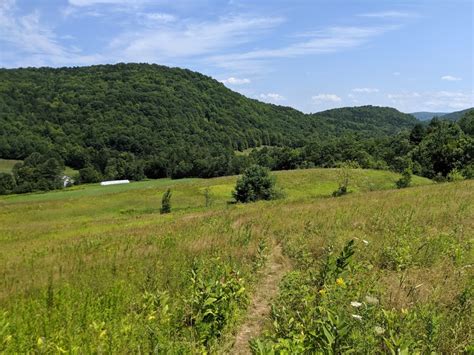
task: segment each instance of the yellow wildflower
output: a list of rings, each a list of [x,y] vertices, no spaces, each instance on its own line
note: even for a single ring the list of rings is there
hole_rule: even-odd
[[[341,278],[339,278],[336,280],[336,284],[339,286],[344,287],[345,285],[344,279],[340,277]]]
[[[37,340],[37,344],[38,346],[42,346],[44,344],[44,340],[43,337],[39,337]]]
[[[326,290],[325,289],[321,289],[317,292],[322,296],[325,296],[326,294]]]
[[[147,319],[149,320],[147,321],[152,321],[157,318],[156,317],[156,316],[152,314],[150,315],[149,315]]]

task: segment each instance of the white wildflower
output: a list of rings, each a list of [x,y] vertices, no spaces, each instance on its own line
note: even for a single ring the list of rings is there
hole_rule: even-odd
[[[379,300],[375,297],[367,295],[365,298],[365,299],[367,303],[375,305],[379,303]]]
[[[385,330],[385,329],[379,326],[375,326],[374,329],[374,330],[377,335],[381,335],[384,334]]]
[[[352,314],[351,316],[356,319],[358,320],[362,320],[362,316],[361,316],[357,314]]]
[[[349,304],[352,304],[350,305],[357,308],[363,305],[362,304],[362,303],[355,301],[353,301]]]

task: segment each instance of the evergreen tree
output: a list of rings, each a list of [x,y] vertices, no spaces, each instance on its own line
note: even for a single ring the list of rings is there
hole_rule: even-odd
[[[277,194],[275,188],[275,178],[270,175],[268,169],[258,165],[252,165],[244,171],[243,175],[237,180],[236,186],[233,192],[233,196],[236,201],[245,203],[252,202],[259,200],[270,200],[276,198]]]

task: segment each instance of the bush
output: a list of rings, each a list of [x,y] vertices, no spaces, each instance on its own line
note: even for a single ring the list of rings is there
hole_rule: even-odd
[[[402,177],[398,180],[396,181],[396,185],[398,189],[403,188],[409,187],[411,183],[412,174],[410,170],[406,168],[402,174]]]
[[[464,177],[461,171],[457,169],[453,169],[447,176],[447,180],[451,182],[460,181],[464,180]]]
[[[347,188],[346,186],[339,186],[339,188],[332,193],[333,198],[334,197],[337,197],[342,196],[348,193]]]
[[[258,165],[252,165],[244,171],[243,175],[237,180],[236,187],[232,194],[236,201],[246,203],[261,200],[270,200],[277,197],[277,193],[275,189],[275,178],[270,175],[268,169]]]
[[[172,192],[171,194],[171,190],[168,188],[165,192],[162,197],[162,205],[160,211],[161,214],[171,213],[171,201],[170,203]]]
[[[205,207],[211,207],[214,201],[214,197],[212,194],[210,187],[206,187],[204,191],[205,205]]]
[[[93,167],[89,166],[79,170],[79,179],[78,179],[80,183],[96,183],[101,181],[102,177],[100,173]]]
[[[474,163],[471,163],[464,167],[462,171],[464,178],[469,179],[474,179]]]
[[[15,189],[16,194],[41,190],[42,191],[47,191],[55,189],[59,189],[63,187],[63,182],[62,178],[64,169],[63,163],[59,160],[50,156],[55,154],[42,154],[34,152],[22,162],[15,164],[12,170],[13,175],[17,185]]]
[[[357,162],[348,161],[350,162],[345,162],[341,164],[338,173],[338,180],[339,186],[337,190],[332,193],[333,198],[334,197],[338,197],[344,195],[348,193],[348,187],[350,182],[351,176],[351,169],[355,169],[360,168],[360,167]]]
[[[16,183],[12,175],[8,173],[1,173],[0,171],[0,195],[3,195],[8,194],[13,192],[16,186]]]

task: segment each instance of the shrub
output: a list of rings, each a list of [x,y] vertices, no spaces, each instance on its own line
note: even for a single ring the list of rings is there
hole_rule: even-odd
[[[170,189],[168,188],[165,192],[162,197],[162,205],[160,211],[161,214],[171,213],[171,196],[172,194]]]
[[[211,207],[214,201],[214,197],[212,194],[210,187],[206,187],[204,191],[205,203],[205,207]]]
[[[467,179],[474,179],[474,163],[471,163],[469,164],[463,168],[462,172],[464,177]]]
[[[341,164],[338,173],[338,180],[339,186],[337,190],[332,193],[333,198],[334,197],[338,197],[346,194],[349,192],[348,189],[351,177],[351,169],[355,169],[360,167],[357,162],[353,162],[349,161],[350,162],[345,162]]]
[[[464,177],[460,170],[457,169],[453,169],[447,176],[447,180],[451,182],[460,181],[464,180]]]
[[[236,201],[245,203],[252,202],[259,200],[270,200],[277,197],[277,193],[275,189],[275,178],[270,175],[268,169],[258,165],[252,165],[244,171],[243,175],[237,180],[236,186],[233,192],[233,196]]]
[[[405,169],[402,174],[402,176],[398,181],[397,179],[396,184],[397,188],[405,188],[410,186],[411,182],[412,175],[411,170],[407,169]]]
[[[79,179],[78,179],[80,183],[96,183],[101,181],[102,180],[102,176],[101,175],[95,168],[91,166],[86,167],[79,170]]]
[[[0,195],[8,194],[13,192],[16,186],[16,183],[12,175],[8,173],[1,173],[0,171]]]

